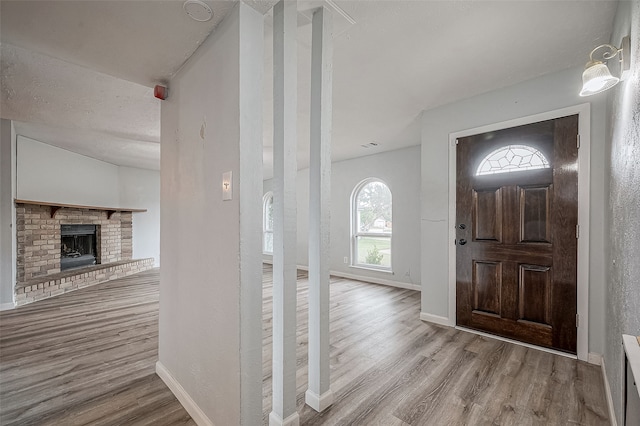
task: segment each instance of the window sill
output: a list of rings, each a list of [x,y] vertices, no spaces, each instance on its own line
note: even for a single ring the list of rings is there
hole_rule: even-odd
[[[385,273],[390,275],[394,275],[394,272],[390,269],[386,269],[371,267],[366,266],[362,265],[349,265],[349,268],[359,269],[377,272]]]

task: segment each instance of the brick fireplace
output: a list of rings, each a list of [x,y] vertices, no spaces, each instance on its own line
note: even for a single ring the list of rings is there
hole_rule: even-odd
[[[17,281],[15,289],[15,298],[18,305],[53,296],[67,291],[139,272],[153,267],[153,259],[132,260],[132,214],[135,209],[125,210],[62,205],[53,206],[49,203],[21,202],[16,199],[17,247]],[[62,245],[61,229],[62,225],[95,225],[95,265],[61,271]]]

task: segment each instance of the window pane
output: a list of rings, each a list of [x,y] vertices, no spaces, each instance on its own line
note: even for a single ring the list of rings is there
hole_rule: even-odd
[[[264,226],[266,231],[273,231],[273,196],[271,195],[267,200],[265,204],[265,222]]]
[[[266,253],[272,253],[273,251],[273,233],[271,232],[264,232],[263,235],[263,252]]]
[[[508,145],[495,150],[484,158],[478,167],[476,175],[482,175],[504,173],[526,170],[540,169],[549,168],[550,166],[548,161],[542,152],[532,147],[525,145]]]
[[[392,200],[391,193],[388,187],[381,182],[374,182],[367,183],[358,193],[356,203],[356,217],[358,232],[383,233],[392,234]]]
[[[391,241],[390,237],[376,237],[360,236],[356,238],[357,242],[357,264],[368,265],[390,268],[391,266]]]
[[[269,191],[265,196],[263,206],[263,253],[273,253],[273,194]]]

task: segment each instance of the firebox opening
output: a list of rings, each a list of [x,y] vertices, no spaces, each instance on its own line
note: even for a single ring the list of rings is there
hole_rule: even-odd
[[[61,225],[61,256],[60,269],[65,270],[90,265],[96,264],[96,225]]]

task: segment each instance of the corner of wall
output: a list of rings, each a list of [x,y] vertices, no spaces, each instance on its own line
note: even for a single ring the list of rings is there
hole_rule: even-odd
[[[16,197],[15,188],[16,176],[15,147],[15,129],[12,121],[5,119],[0,119],[0,126],[0,180],[0,310],[12,309],[15,305],[14,290],[16,279],[16,218],[14,201]]]
[[[602,377],[605,389],[605,395],[606,397],[609,416],[610,421],[612,426],[617,426],[617,422],[615,408],[612,395],[611,390],[605,366],[605,362],[604,358],[601,358],[600,363],[601,367]]]
[[[181,385],[171,374],[169,370],[158,360],[156,363],[156,373],[162,380],[176,397],[181,404],[196,423],[198,426],[214,426],[214,423],[210,420]]]
[[[420,320],[428,322],[435,324],[440,325],[451,327],[455,327],[455,321],[453,321],[447,317],[430,314],[425,312],[420,312]]]

